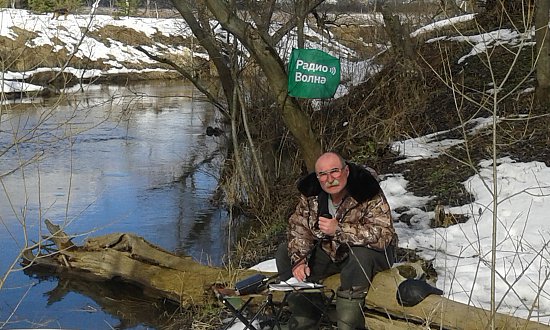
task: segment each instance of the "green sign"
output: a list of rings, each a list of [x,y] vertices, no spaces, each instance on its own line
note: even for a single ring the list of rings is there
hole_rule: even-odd
[[[288,81],[288,92],[290,96],[301,98],[329,98],[333,97],[340,82],[340,63],[339,59],[317,49],[293,49],[290,59]]]

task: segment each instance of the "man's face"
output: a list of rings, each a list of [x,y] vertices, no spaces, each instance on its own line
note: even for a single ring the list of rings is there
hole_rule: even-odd
[[[315,165],[317,177],[323,190],[331,195],[340,193],[346,186],[349,173],[349,169],[347,165],[343,165],[339,157],[333,154],[325,154],[318,159]]]

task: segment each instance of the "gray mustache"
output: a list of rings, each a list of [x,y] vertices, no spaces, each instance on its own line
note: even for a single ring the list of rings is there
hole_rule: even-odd
[[[325,187],[326,187],[330,188],[328,187],[338,186],[340,183],[338,179],[333,180],[335,181],[329,182],[328,181],[325,183]]]

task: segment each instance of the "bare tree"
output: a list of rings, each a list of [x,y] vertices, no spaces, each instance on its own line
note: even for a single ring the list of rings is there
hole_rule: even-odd
[[[445,16],[450,17],[455,16],[461,12],[462,11],[458,5],[457,4],[455,0],[440,0],[440,5],[443,12]]]
[[[302,154],[307,167],[313,170],[315,161],[321,151],[321,145],[311,127],[309,118],[301,108],[300,103],[295,99],[288,96],[287,83],[288,78],[284,62],[277,50],[276,46],[286,33],[296,27],[299,17],[304,17],[324,0],[297,2],[296,9],[296,14],[289,17],[279,25],[278,29],[270,34],[270,29],[273,25],[273,17],[275,1],[263,1],[252,4],[246,12],[240,12],[236,6],[221,0],[205,0],[197,3],[197,9],[194,11],[190,1],[180,0],[172,1],[199,41],[206,49],[219,73],[225,96],[229,104],[239,104],[232,101],[233,89],[233,82],[229,73],[233,70],[224,59],[222,50],[214,41],[212,35],[208,35],[207,17],[211,17],[222,25],[224,30],[228,31],[248,52],[265,76],[276,101],[283,121],[293,136]],[[254,24],[250,21],[243,15],[250,15]]]
[[[204,47],[217,71],[219,78],[227,104],[232,104],[232,99],[234,84],[232,77],[230,63],[227,57],[229,50],[223,48],[225,45],[219,42],[216,37],[210,26],[209,18],[204,7],[197,3],[197,6],[193,6],[187,1],[173,1],[176,8],[188,25],[203,48]],[[201,82],[190,75],[191,81],[196,85]]]
[[[537,76],[537,99],[539,103],[549,105],[550,103],[550,37],[548,34],[549,30],[548,26],[549,22],[549,18],[550,2],[545,0],[536,0],[535,24],[537,51],[536,78]]]
[[[497,15],[505,17],[506,16],[510,17],[517,14],[521,15],[521,14],[529,11],[529,8],[533,6],[535,0],[486,0],[485,5],[486,11],[496,11]]]
[[[393,52],[395,57],[400,60],[411,60],[414,56],[414,48],[407,28],[401,21],[398,14],[394,13],[386,6],[381,6],[381,10],[384,20],[386,33],[391,43]]]

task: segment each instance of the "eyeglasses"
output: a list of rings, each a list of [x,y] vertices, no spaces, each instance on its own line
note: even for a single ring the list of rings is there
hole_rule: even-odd
[[[329,170],[323,171],[321,171],[317,173],[317,177],[319,181],[323,182],[328,180],[329,175],[334,178],[337,179],[341,176],[343,171],[346,167],[346,165],[345,165],[341,168],[333,168]]]

